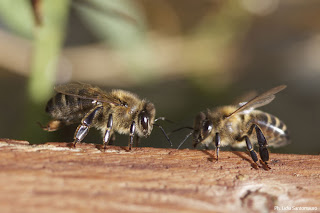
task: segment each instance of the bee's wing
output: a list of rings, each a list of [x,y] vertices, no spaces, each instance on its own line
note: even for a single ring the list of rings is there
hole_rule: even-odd
[[[78,97],[82,99],[84,99],[97,100],[95,101],[110,103],[116,105],[121,105],[120,101],[113,98],[109,96],[102,90],[96,87],[94,87],[89,84],[82,83],[78,82],[74,83],[71,83],[62,85],[58,85],[53,88],[56,92],[71,96]]]
[[[246,93],[245,93],[241,96],[235,99],[235,102],[234,100],[233,105],[238,105],[239,107],[244,105],[245,104],[250,100],[254,98],[258,95],[257,91],[253,90],[254,91],[250,91]]]
[[[274,100],[275,96],[275,94],[281,91],[287,87],[286,85],[282,85],[275,87],[262,94],[257,96],[249,101],[245,103],[240,103],[240,107],[236,110],[227,116],[228,117],[229,117],[237,113],[242,112],[246,110],[249,110],[257,108],[268,104]]]
[[[291,143],[290,137],[287,135],[283,137],[275,137],[269,138],[268,142],[268,146],[276,148],[281,147],[287,145]]]

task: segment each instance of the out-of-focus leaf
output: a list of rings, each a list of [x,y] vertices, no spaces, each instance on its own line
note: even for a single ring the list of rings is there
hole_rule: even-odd
[[[24,0],[3,0],[1,1],[0,2],[0,17],[5,25],[12,30],[17,33],[29,38],[32,37],[33,31],[33,26],[34,22],[31,5],[30,6],[30,1]]]
[[[80,14],[80,16],[92,31],[100,38],[106,41],[114,47],[119,48],[126,48],[134,46],[142,40],[144,36],[146,30],[145,24],[145,20],[142,13],[132,1],[125,0],[109,1],[102,0],[80,1],[73,2],[75,7]]]
[[[31,70],[29,85],[29,91],[31,99],[34,103],[42,103],[46,101],[51,94],[56,75],[56,68],[62,44],[63,44],[65,33],[66,32],[65,27],[67,22],[70,0],[65,0],[53,1],[47,0],[43,2],[43,23],[39,26],[35,28],[34,33],[33,53],[30,66]]]

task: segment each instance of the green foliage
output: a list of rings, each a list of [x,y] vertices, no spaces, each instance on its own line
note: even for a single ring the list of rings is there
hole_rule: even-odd
[[[69,1],[63,0],[57,1],[43,1],[43,17],[42,24],[35,28],[34,40],[33,49],[33,54],[31,64],[31,73],[29,85],[29,93],[31,98],[33,102],[40,103],[46,102],[52,92],[53,85],[54,85],[58,59],[60,54],[61,47],[63,43],[65,35],[65,25],[67,21],[69,9]]]
[[[113,46],[115,48],[123,48],[127,49],[138,44],[143,40],[145,33],[146,29],[143,14],[136,6],[132,1],[124,0],[111,1],[97,0],[92,0],[89,2],[83,3],[86,1],[75,2],[74,6],[80,14],[80,18],[82,18],[92,32],[98,37],[103,40],[107,41],[109,45]]]
[[[6,26],[16,33],[17,33],[25,37],[31,38],[33,33],[33,21],[32,8],[30,4],[30,1],[22,0],[12,0],[14,1],[7,0],[3,0],[1,1],[0,2],[0,16]]]

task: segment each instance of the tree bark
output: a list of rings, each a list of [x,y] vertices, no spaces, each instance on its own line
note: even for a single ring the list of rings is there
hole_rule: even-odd
[[[41,145],[31,145],[27,142],[7,139],[0,139],[0,204],[1,212],[125,212],[255,212],[279,212],[301,208],[306,208],[302,212],[315,208],[312,212],[320,212],[320,155],[270,154],[270,170],[266,167],[257,167],[246,152],[220,152],[219,162],[216,162],[214,151],[162,149],[156,148],[135,148],[130,152],[124,147],[110,146],[105,151],[98,145],[83,143],[74,148],[69,148],[67,143],[48,143]]]

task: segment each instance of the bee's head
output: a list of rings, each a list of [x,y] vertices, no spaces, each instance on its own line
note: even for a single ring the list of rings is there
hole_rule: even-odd
[[[211,141],[209,136],[213,134],[210,133],[213,132],[213,124],[211,120],[202,112],[201,112],[196,116],[194,124],[193,141],[193,146],[195,147],[200,143],[204,142],[206,144],[210,143]],[[208,141],[205,141],[206,140]]]
[[[138,115],[137,128],[138,126],[137,130],[138,136],[143,137],[148,137],[151,133],[153,128],[153,124],[155,119],[155,108],[153,104],[149,102],[145,102],[142,109],[139,113]]]

